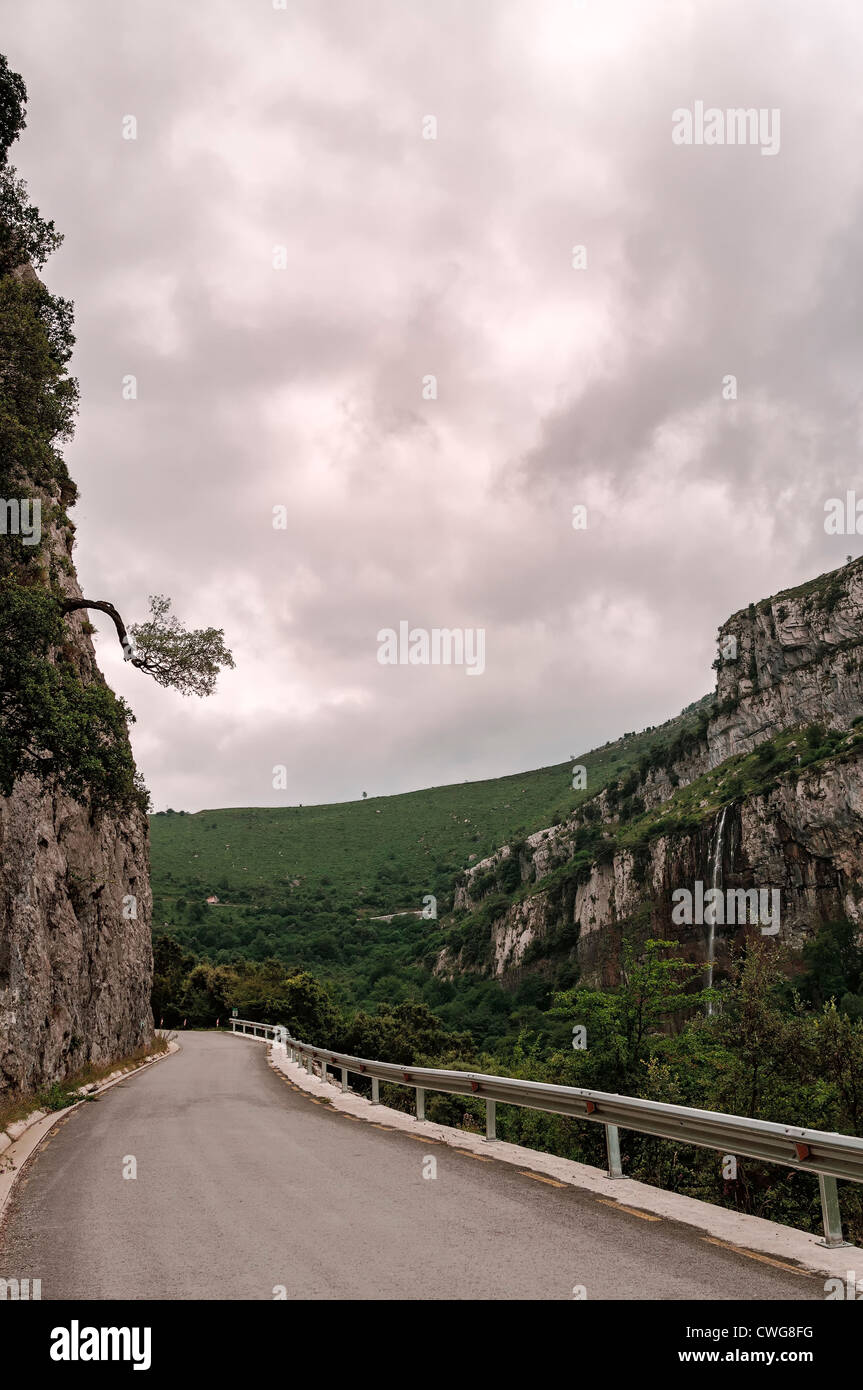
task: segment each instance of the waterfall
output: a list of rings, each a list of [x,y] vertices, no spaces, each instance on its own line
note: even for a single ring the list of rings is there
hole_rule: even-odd
[[[721,812],[716,832],[713,855],[711,878],[711,889],[717,889],[721,888],[723,838],[726,816],[729,809],[727,805]],[[709,917],[709,923],[707,947],[707,987],[711,989],[713,982],[713,974],[715,947],[715,927],[716,909],[714,905],[706,910]],[[713,1002],[708,1000],[707,1007],[707,1016],[713,1015]]]

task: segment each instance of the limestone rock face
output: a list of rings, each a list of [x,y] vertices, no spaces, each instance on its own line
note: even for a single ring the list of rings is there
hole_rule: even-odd
[[[102,1063],[127,1054],[153,1037],[150,995],[152,982],[151,907],[148,822],[144,811],[91,813],[88,808],[63,795],[50,795],[29,775],[18,780],[9,798],[0,798],[0,1095],[25,1093],[75,1072],[87,1062]],[[85,626],[86,614],[72,614],[66,622],[67,639],[85,683],[102,680]],[[52,529],[46,543],[53,559],[62,561],[63,587],[69,597],[82,597],[71,562],[71,532],[62,527]]]
[[[857,561],[833,573],[828,582],[802,587],[732,616],[721,629],[720,640],[735,638],[737,658],[720,662],[716,691],[717,711],[708,728],[709,759],[713,767],[735,753],[748,751],[780,730],[821,721],[828,728],[845,728],[863,711],[863,562]]]
[[[9,798],[0,801],[0,1091],[28,1092],[77,1070],[87,1062],[104,1062],[129,1053],[152,1037],[150,994],[152,974],[147,818],[137,812],[119,819],[106,815],[94,822],[85,808],[63,796],[51,797],[29,776],[20,780]]]
[[[500,886],[502,865],[517,852],[520,892],[491,923],[489,947],[478,967],[475,949],[466,964],[460,951],[441,950],[436,969],[441,976],[478,968],[513,983],[529,962],[539,963],[556,949],[575,947],[582,980],[596,986],[613,987],[618,981],[622,929],[639,921],[652,935],[676,941],[682,957],[695,962],[708,960],[708,932],[703,923],[680,924],[673,917],[675,889],[712,886],[714,871],[722,890],[779,890],[781,939],[797,952],[824,921],[846,917],[863,928],[863,752],[858,741],[840,754],[780,778],[767,792],[740,797],[728,806],[719,840],[719,815],[708,812],[703,822],[651,838],[635,852],[622,846],[574,874],[567,871],[588,821],[583,807],[562,824],[533,834],[517,847],[505,846],[463,874],[456,888],[454,908],[472,910]],[[720,630],[720,660],[713,711],[701,740],[671,767],[651,768],[636,789],[647,812],[662,806],[682,788],[737,754],[746,753],[782,731],[817,724],[833,730],[849,730],[863,715],[863,559],[824,577],[735,614]],[[730,947],[746,929],[746,922],[716,925],[714,945],[716,979],[727,969]],[[620,822],[615,802],[602,790],[590,804],[593,823],[612,829]],[[562,880],[547,887],[541,881],[556,869],[564,871]]]
[[[722,889],[778,888],[781,902],[780,932],[782,940],[798,950],[820,922],[845,916],[863,926],[863,752],[854,758],[825,764],[814,771],[731,807],[723,831],[721,863]],[[673,922],[673,893],[676,888],[711,884],[717,829],[715,823],[696,831],[657,837],[641,864],[629,850],[619,853],[608,863],[591,865],[589,877],[569,891],[540,890],[514,903],[492,924],[488,965],[491,975],[515,979],[531,946],[539,952],[564,927],[573,926],[582,978],[596,987],[613,987],[618,981],[620,928],[644,912],[652,935],[676,941],[683,959],[707,962],[707,930],[702,924],[680,925]],[[717,980],[727,967],[729,951],[744,925],[716,927],[715,952]],[[463,969],[458,957],[444,950],[438,960],[437,973],[447,977]],[[464,904],[472,903],[462,889]]]

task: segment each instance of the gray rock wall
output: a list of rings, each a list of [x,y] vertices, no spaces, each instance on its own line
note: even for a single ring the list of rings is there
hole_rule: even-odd
[[[92,816],[87,808],[66,797],[49,795],[29,776],[18,780],[9,799],[0,797],[0,1095],[25,1093],[69,1075],[88,1062],[102,1063],[121,1057],[151,1039],[153,1028],[150,999],[152,981],[151,910],[148,821],[143,811]],[[102,681],[85,627],[86,613],[67,618],[68,639],[84,682]],[[52,529],[46,544],[53,562],[59,562],[67,596],[81,597],[71,560],[71,530],[63,527]]]
[[[863,713],[863,560],[857,560],[824,577],[733,615],[720,630],[721,644],[736,639],[736,656],[719,663],[715,709],[703,741],[672,769],[652,769],[638,789],[647,810],[662,805],[675,791],[735,754],[746,753],[783,730],[819,723],[830,729],[848,729]],[[715,824],[655,839],[637,863],[629,852],[618,852],[610,862],[592,865],[587,881],[558,890],[529,891],[529,885],[572,859],[583,814],[577,810],[567,822],[530,836],[519,849],[519,876],[530,893],[504,911],[491,926],[489,948],[482,969],[505,979],[521,971],[527,953],[568,926],[578,929],[578,960],[585,979],[594,984],[615,985],[619,966],[619,928],[639,917],[650,924],[651,933],[678,941],[683,956],[694,961],[706,959],[707,941],[705,930],[672,923],[672,890],[711,880]],[[777,888],[781,895],[781,937],[797,950],[822,921],[845,916],[863,926],[863,755],[825,761],[729,808],[723,843],[721,884],[725,888]],[[456,888],[455,909],[475,909],[485,895],[483,879],[511,854],[508,846],[466,871]],[[736,932],[718,928],[715,945],[717,978],[721,977]],[[594,800],[602,824],[612,825],[618,818],[604,791]],[[444,949],[436,967],[444,976],[461,970],[459,957]]]

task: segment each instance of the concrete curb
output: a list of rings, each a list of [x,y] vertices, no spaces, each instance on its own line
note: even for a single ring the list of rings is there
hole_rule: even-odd
[[[155,1063],[162,1061],[180,1050],[179,1043],[171,1041],[167,1052],[148,1058],[137,1066],[127,1071],[117,1070],[100,1082],[89,1084],[78,1089],[82,1099],[63,1109],[50,1112],[34,1111],[23,1120],[10,1125],[5,1132],[0,1132],[0,1215],[0,1223],[15,1184],[25,1164],[57,1122],[87,1102],[91,1097],[100,1095],[120,1082],[133,1076]],[[8,1142],[3,1145],[4,1137]]]
[[[412,1135],[531,1170],[619,1204],[697,1228],[709,1239],[766,1259],[800,1267],[800,1271],[844,1280],[851,1270],[857,1282],[863,1279],[863,1248],[851,1245],[829,1250],[816,1236],[751,1215],[739,1213],[627,1178],[610,1178],[601,1170],[577,1162],[498,1140],[488,1141],[479,1135],[415,1118],[350,1092],[342,1093],[340,1080],[324,1082],[308,1074],[302,1064],[289,1062],[285,1045],[270,1045],[267,1039],[248,1037],[249,1041],[268,1042],[268,1063],[315,1099],[326,1099],[333,1108],[370,1123],[384,1123]]]

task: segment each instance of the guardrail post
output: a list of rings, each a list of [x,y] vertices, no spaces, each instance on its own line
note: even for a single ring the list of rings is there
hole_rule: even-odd
[[[824,1235],[821,1245],[829,1249],[848,1248],[843,1231],[836,1171],[849,1180],[863,1185],[863,1138],[833,1133],[813,1132],[719,1112],[703,1112],[683,1106],[665,1107],[627,1097],[617,1097],[570,1087],[541,1088],[526,1079],[493,1077],[496,1100],[484,1093],[483,1079],[453,1071],[440,1072],[444,1086],[450,1086],[454,1094],[486,1101],[486,1140],[496,1140],[496,1101],[600,1122],[605,1130],[608,1179],[623,1178],[619,1128],[703,1146],[721,1153],[738,1153],[793,1169],[796,1163],[811,1162],[810,1172],[821,1163],[829,1172],[818,1174]],[[286,1027],[230,1018],[232,1033],[286,1039],[291,1061],[314,1077],[317,1058],[322,1082],[338,1083],[332,1072],[340,1071],[342,1092],[347,1092],[350,1071],[371,1080],[371,1105],[380,1106],[380,1080],[368,1072],[382,1068],[386,1081],[392,1076],[416,1091],[416,1117],[425,1120],[426,1074],[434,1090],[438,1072],[423,1072],[424,1084],[416,1085],[415,1073],[376,1062],[349,1058],[350,1068],[335,1054],[331,1063],[314,1053],[311,1046],[288,1037]],[[616,1113],[616,1123],[605,1118]]]
[[[496,1102],[491,1099],[486,1099],[486,1140],[494,1140],[496,1137]]]
[[[615,1125],[605,1124],[608,1165],[608,1177],[615,1178],[624,1176],[622,1172],[618,1127]]]
[[[835,1178],[829,1175],[819,1174],[819,1185],[825,1238],[823,1244],[829,1248],[838,1248],[847,1244],[843,1237],[837,1182]]]

